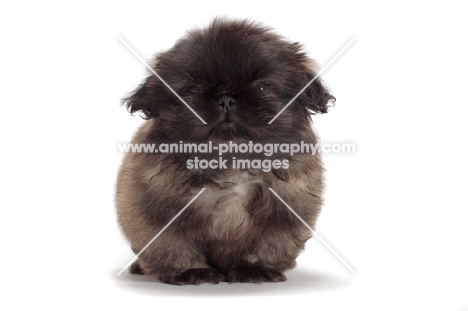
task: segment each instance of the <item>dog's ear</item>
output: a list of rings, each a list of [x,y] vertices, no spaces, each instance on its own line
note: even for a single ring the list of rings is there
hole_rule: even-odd
[[[122,100],[122,101],[127,108],[130,113],[133,114],[136,112],[140,112],[140,116],[144,119],[149,119],[154,118],[159,116],[157,89],[158,80],[154,76],[150,76],[145,79],[143,83],[138,86],[130,95]]]
[[[336,98],[332,95],[326,86],[324,85],[318,76],[304,92],[304,99],[306,108],[313,113],[319,114],[322,113],[327,113],[329,108],[334,106]],[[308,83],[313,79],[314,79],[316,75],[313,71],[310,71],[306,74]]]

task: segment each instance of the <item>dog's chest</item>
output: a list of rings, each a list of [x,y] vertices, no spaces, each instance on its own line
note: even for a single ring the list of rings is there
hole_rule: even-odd
[[[244,233],[250,228],[252,221],[247,209],[255,189],[262,180],[256,176],[246,171],[230,171],[214,176],[210,177],[213,182],[213,186],[208,186],[205,195],[205,206],[204,211],[210,219],[208,226],[205,233],[211,237],[217,239],[232,239],[241,238]]]

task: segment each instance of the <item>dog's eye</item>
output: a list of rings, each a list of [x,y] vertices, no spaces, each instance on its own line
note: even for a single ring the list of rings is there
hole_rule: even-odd
[[[198,91],[198,87],[195,85],[188,85],[182,92],[184,96],[191,96],[195,95]]]
[[[262,83],[264,82],[256,84],[256,88],[265,96],[270,96],[273,91],[273,89],[272,85],[268,83]]]

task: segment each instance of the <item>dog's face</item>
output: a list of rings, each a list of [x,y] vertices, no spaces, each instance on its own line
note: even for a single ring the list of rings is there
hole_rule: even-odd
[[[130,112],[142,111],[145,118],[156,118],[159,132],[169,139],[176,141],[236,140],[269,141],[290,141],[292,137],[300,137],[304,131],[310,131],[309,113],[326,113],[328,103],[334,99],[318,78],[271,124],[268,124],[286,104],[298,94],[301,90],[315,75],[312,66],[313,62],[302,52],[299,44],[286,41],[266,28],[247,22],[233,22],[216,20],[206,29],[192,31],[171,49],[157,56],[153,68],[166,83],[208,124],[203,124],[199,118],[194,114],[154,75],[149,76],[126,101]]]

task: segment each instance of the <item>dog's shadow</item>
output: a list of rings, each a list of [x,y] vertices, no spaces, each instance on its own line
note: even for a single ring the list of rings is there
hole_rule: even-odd
[[[288,294],[300,293],[313,291],[334,290],[349,286],[351,282],[349,278],[340,277],[333,275],[328,275],[315,272],[303,271],[297,268],[284,274],[289,278],[286,282],[276,283],[267,283],[259,284],[241,283],[227,284],[229,283],[213,284],[209,284],[178,286],[171,285],[158,282],[148,276],[129,274],[127,270],[119,276],[117,269],[110,272],[110,280],[118,287],[144,295],[159,296],[222,296],[243,295],[250,296]]]

